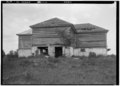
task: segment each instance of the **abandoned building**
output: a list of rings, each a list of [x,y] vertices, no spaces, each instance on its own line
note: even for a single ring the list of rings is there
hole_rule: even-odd
[[[107,32],[109,31],[103,28],[89,23],[79,24],[73,24],[58,18],[54,18],[35,24],[30,26],[30,29],[27,30],[21,33],[17,34],[18,36],[19,44],[18,53],[19,57],[27,57],[32,55],[36,55],[45,54],[53,57],[66,56],[88,56],[90,52],[93,52],[97,54],[95,55],[107,55]]]

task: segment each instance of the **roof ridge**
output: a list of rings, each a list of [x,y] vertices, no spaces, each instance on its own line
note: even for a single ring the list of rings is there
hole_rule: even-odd
[[[58,26],[62,25],[73,24],[69,22],[64,20],[57,17],[53,17],[55,18],[48,19],[44,21],[30,26],[31,27],[40,27],[53,26]]]
[[[74,25],[74,26],[78,33],[79,32],[90,32],[103,31],[107,32],[108,30],[102,27],[100,27],[96,25],[89,23],[85,23],[81,24],[78,24]],[[95,29],[92,29],[93,28]]]

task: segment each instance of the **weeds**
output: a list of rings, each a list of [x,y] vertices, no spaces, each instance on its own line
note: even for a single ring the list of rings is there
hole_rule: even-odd
[[[60,63],[60,59],[56,58],[48,58],[49,63]]]
[[[22,62],[21,60],[20,66],[24,66],[23,67],[31,65],[32,62],[28,60],[23,60]]]
[[[7,61],[7,59],[5,64],[4,65],[8,64],[7,65],[6,67],[2,67],[4,68],[3,73],[4,71],[3,77],[9,77],[9,79],[5,81],[4,82],[8,84],[13,83],[23,84],[24,81],[24,84],[38,84],[42,83],[43,84],[47,83],[58,84],[58,83],[62,84],[66,83],[69,84],[73,82],[75,83],[73,84],[89,84],[95,82],[97,82],[103,84],[105,83],[112,84],[110,83],[114,84],[115,82],[116,73],[115,68],[115,63],[116,65],[114,58],[110,58],[104,59],[105,55],[102,59],[102,56],[94,56],[90,55],[89,57],[75,57],[75,56],[72,58],[54,58],[50,57],[48,58],[44,58],[39,56],[37,57],[23,58],[19,58],[12,60],[13,59]],[[23,76],[17,76],[17,80],[15,74],[19,74],[18,73]],[[83,80],[83,77],[76,75],[81,75],[85,77]],[[38,65],[33,66],[35,62]],[[12,78],[10,77],[9,76],[9,75],[13,76]],[[104,82],[99,81],[99,80],[103,80]],[[102,77],[104,76],[108,78],[106,78]],[[74,58],[78,58],[79,59],[74,59]],[[21,73],[26,72],[23,74]],[[53,81],[56,80],[58,81]],[[101,58],[98,58],[99,57]],[[98,59],[95,59],[96,58]],[[75,75],[77,76],[74,76]],[[89,78],[90,77],[92,78]],[[115,78],[112,78],[113,77]]]

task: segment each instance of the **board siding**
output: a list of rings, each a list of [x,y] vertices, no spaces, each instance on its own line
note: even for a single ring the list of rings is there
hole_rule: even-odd
[[[65,34],[69,35],[69,33],[72,34],[71,31],[71,27],[54,27],[52,28],[39,28],[33,29],[32,41],[33,45],[42,44],[48,44],[46,45],[51,44],[62,44],[63,45],[64,44],[62,40],[63,40],[61,36],[60,38],[60,35],[56,32],[59,31],[64,31],[65,33]]]
[[[96,34],[92,33],[87,33],[89,34],[78,34],[77,37],[78,37],[80,41],[93,41],[106,40],[106,33],[100,33]]]
[[[96,33],[98,34],[94,33],[89,33],[87,34],[78,34],[77,36],[78,42],[77,46],[78,44],[78,47],[83,47],[88,48],[86,47],[90,48],[88,47],[94,47],[92,48],[97,47],[102,47],[106,48],[107,44],[106,46],[106,33]]]
[[[33,45],[35,45],[39,44],[37,45],[42,44],[47,44],[45,45],[52,44],[63,44],[60,38],[33,38]]]
[[[21,49],[27,48],[31,48],[32,44],[31,36],[29,35],[30,36],[27,35],[25,36],[19,36],[19,49],[23,48]]]
[[[28,56],[35,52],[36,51],[38,46],[40,47],[44,46],[48,47],[48,52],[50,56],[55,56],[55,49],[54,47],[58,45],[60,45],[63,47],[63,53],[65,56],[69,56],[69,57],[74,55],[75,56],[88,56],[90,52],[94,52],[98,55],[105,55],[107,54],[106,47],[107,49],[106,37],[106,33],[102,32],[104,33],[99,32],[101,33],[88,33],[80,34],[80,33],[78,34],[74,33],[74,31],[70,28],[72,27],[54,27],[50,28],[36,28],[32,30],[33,32],[33,34],[31,35],[20,35],[19,38],[19,50],[18,52],[20,56]],[[70,37],[72,37],[72,42],[71,47],[66,47],[61,45],[65,44],[63,43],[62,39],[59,34],[55,32],[58,31],[56,30],[63,31],[65,32],[65,36]],[[85,52],[81,52],[81,48],[85,48]],[[77,45],[77,48],[73,48],[72,45]],[[50,46],[53,45],[55,46]]]
[[[51,33],[55,32],[57,30],[61,30],[62,31],[68,28],[71,28],[69,27],[54,27],[48,28],[50,27],[46,28],[48,27],[44,28],[33,28],[32,31],[33,29],[33,34],[44,32]]]

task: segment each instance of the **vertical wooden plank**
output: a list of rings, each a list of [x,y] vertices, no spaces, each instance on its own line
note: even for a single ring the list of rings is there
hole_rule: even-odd
[[[73,47],[70,47],[70,56],[73,56]]]
[[[54,46],[48,46],[48,51],[49,55],[54,57],[55,55],[55,50]]]
[[[63,45],[62,50],[62,54],[65,55],[65,47]]]

